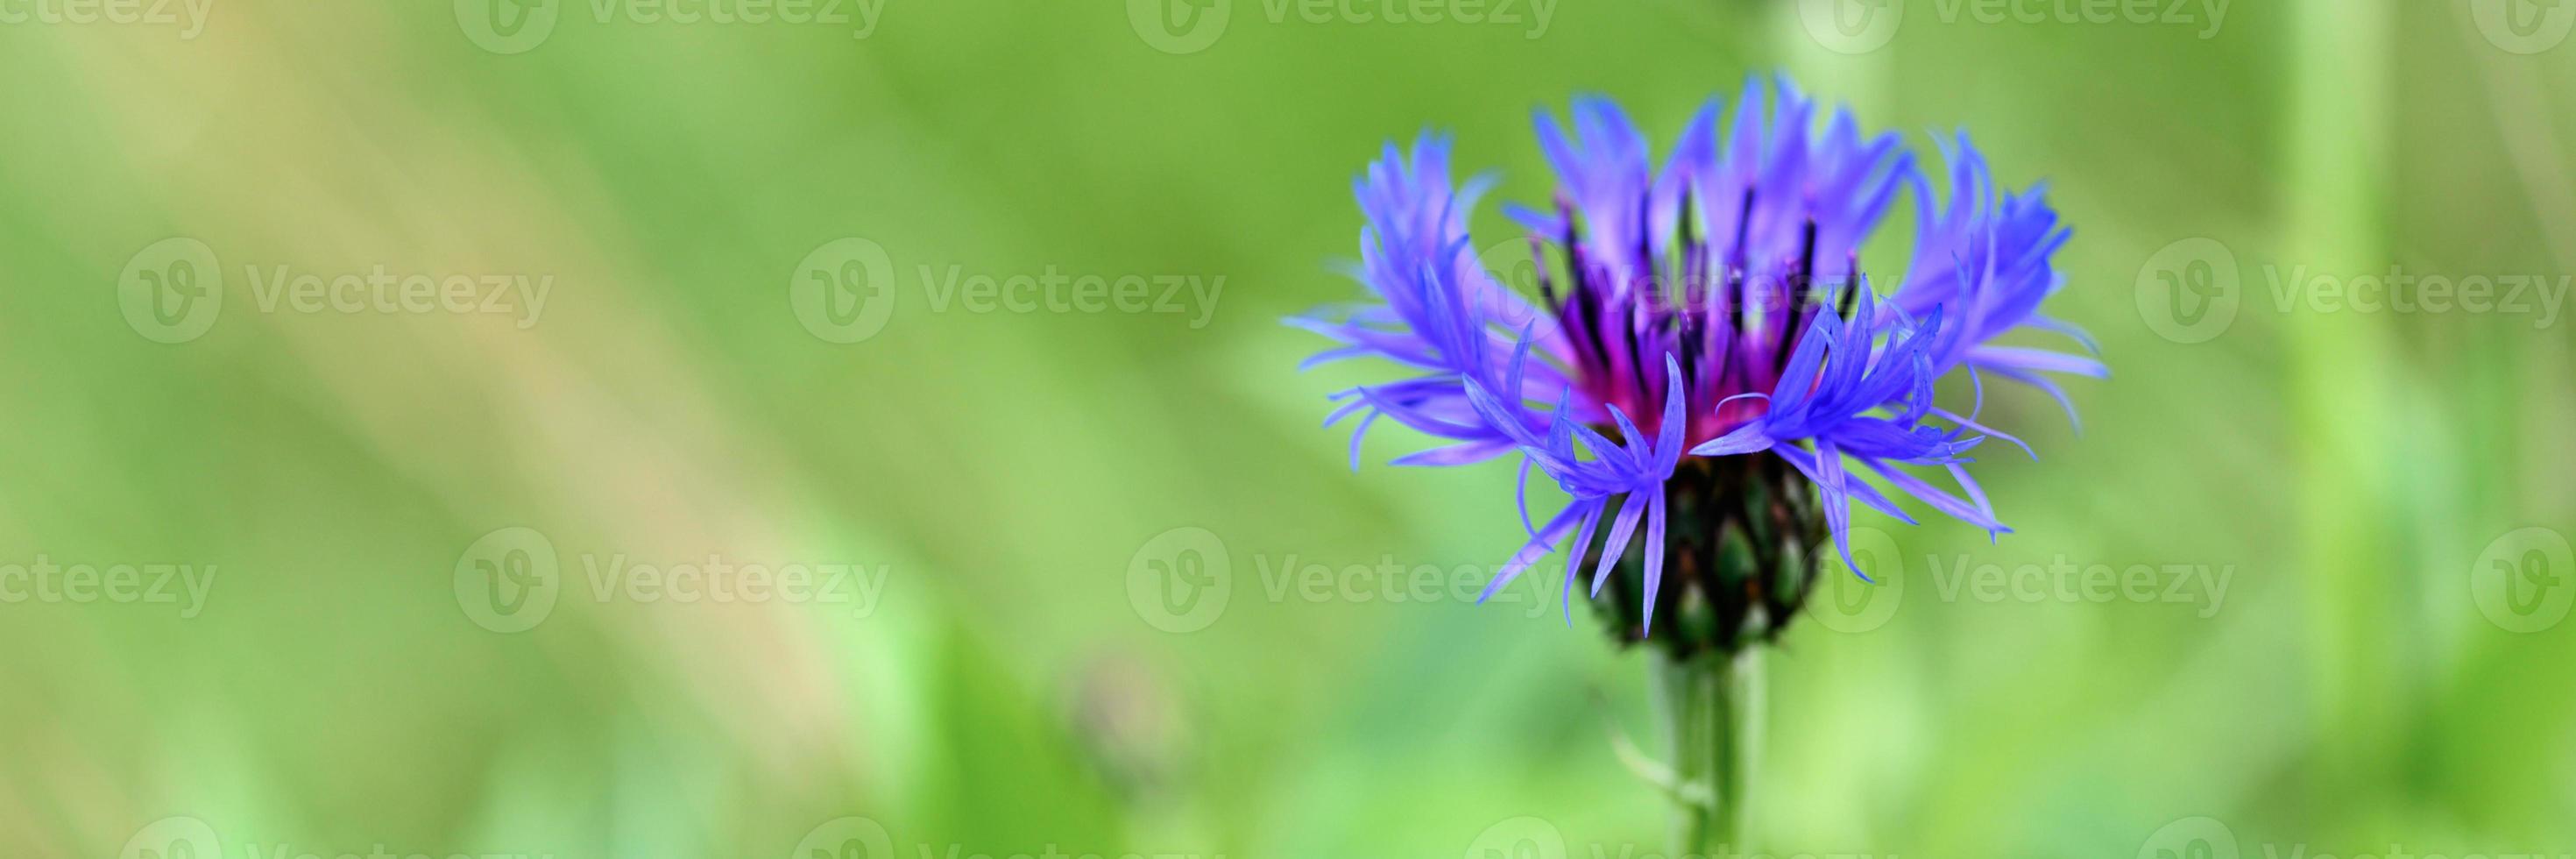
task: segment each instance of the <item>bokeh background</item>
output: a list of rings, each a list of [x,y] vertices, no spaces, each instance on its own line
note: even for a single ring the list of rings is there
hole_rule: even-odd
[[[1392,369],[1291,370],[1317,343],[1277,319],[1358,292],[1331,267],[1358,249],[1349,181],[1384,141],[1438,127],[1514,201],[1549,197],[1528,112],[1606,92],[1667,140],[1701,101],[1775,69],[1930,153],[1928,131],[1968,128],[2009,185],[2045,180],[2076,234],[2052,313],[2092,330],[2115,377],[2071,385],[2083,431],[2029,391],[1996,391],[1987,415],[2032,442],[2040,460],[1991,451],[1979,469],[2015,535],[1860,519],[1888,589],[1841,588],[1775,652],[1756,819],[1769,852],[1893,856],[2201,856],[2576,853],[2576,640],[2565,538],[2576,526],[2576,352],[2555,302],[2576,267],[2576,8],[2483,0],[2196,0],[2138,21],[2049,4],[1685,2],[1433,4],[1511,20],[1390,21],[1379,1],[1304,10],[1252,0],[1101,2],[842,0],[801,22],[672,21],[639,0],[51,5],[15,0],[0,28],[0,657],[0,855],[149,857],[455,853],[578,857],[891,855],[1636,856],[1664,853],[1663,806],[1611,753],[1623,735],[1653,754],[1641,663],[1531,589],[1482,607],[1461,599],[1516,543],[1511,466],[1409,471],[1381,465],[1421,440],[1386,431],[1353,474],[1323,395]],[[2333,282],[2386,275],[2537,279],[2483,312],[2326,303]],[[1147,279],[1149,307],[990,308],[972,284],[1051,274]],[[472,305],[299,306],[294,279],[470,277]],[[2153,596],[2057,588],[2056,564],[2156,575]],[[711,597],[705,567],[770,568],[769,590]],[[485,277],[548,291],[482,307]],[[1872,258],[1902,259],[1908,201]],[[777,589],[793,566],[820,590]],[[1479,238],[1513,237],[1491,210]]]

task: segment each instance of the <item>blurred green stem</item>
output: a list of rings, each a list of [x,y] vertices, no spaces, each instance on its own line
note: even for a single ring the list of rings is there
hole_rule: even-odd
[[[1762,650],[1755,646],[1735,655],[1706,653],[1681,661],[1656,648],[1650,666],[1650,686],[1676,784],[1684,789],[1674,792],[1673,835],[1676,855],[1712,856],[1749,852],[1747,823],[1750,807],[1747,785],[1751,782],[1760,735],[1763,689]]]

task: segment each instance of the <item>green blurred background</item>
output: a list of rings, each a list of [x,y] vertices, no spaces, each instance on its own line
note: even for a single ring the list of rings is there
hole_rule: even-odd
[[[1386,431],[1352,474],[1322,395],[1392,368],[1291,369],[1317,342],[1277,318],[1358,292],[1329,265],[1357,253],[1349,181],[1387,138],[1454,130],[1462,168],[1500,170],[1502,199],[1548,198],[1527,113],[1602,91],[1667,141],[1702,99],[1775,68],[1930,153],[1927,130],[1969,128],[2009,185],[2045,179],[2076,234],[2052,313],[2093,331],[2115,378],[2072,385],[2083,433],[2034,393],[1995,391],[1987,416],[2038,446],[2039,462],[1993,450],[1978,469],[2015,535],[1860,519],[1887,590],[1843,589],[1776,651],[1756,818],[1769,852],[1923,856],[2198,856],[2576,853],[2576,731],[2566,534],[2576,526],[2576,358],[2565,321],[2539,306],[2409,313],[2277,298],[2289,273],[2563,279],[2576,268],[2575,8],[2442,0],[2253,0],[2146,22],[1899,0],[1892,30],[1825,31],[1793,5],[1712,0],[1483,6],[1518,21],[1387,21],[1378,1],[1321,11],[1221,0],[1179,32],[1114,2],[847,0],[806,23],[671,22],[637,2],[208,3],[127,9],[155,22],[14,0],[0,29],[0,409],[0,856],[470,854],[582,857],[1096,854],[1631,857],[1663,853],[1663,806],[1612,755],[1614,733],[1653,750],[1639,661],[1525,588],[1482,608],[1412,576],[1478,583],[1516,542],[1511,466],[1409,471],[1380,464],[1422,441]],[[291,280],[386,273],[550,282],[544,305],[456,306],[300,310]],[[1151,305],[1016,311],[978,303],[971,282],[1050,274],[1148,278]],[[2223,573],[2226,588],[2095,597],[2014,585],[2021,564]],[[718,600],[689,572],[710,558],[846,586]],[[809,302],[834,281],[880,297],[856,322]],[[1901,260],[1911,201],[1874,251]],[[1989,600],[1960,571],[1989,568],[2006,589]],[[1512,236],[1487,210],[1480,240]]]

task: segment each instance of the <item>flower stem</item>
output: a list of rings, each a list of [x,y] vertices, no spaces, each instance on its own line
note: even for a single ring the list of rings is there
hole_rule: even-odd
[[[1752,647],[1734,655],[1703,653],[1681,661],[1657,649],[1650,664],[1652,696],[1676,783],[1686,788],[1678,792],[1672,820],[1675,855],[1711,857],[1749,853],[1750,785],[1762,728],[1763,695],[1762,648]]]

